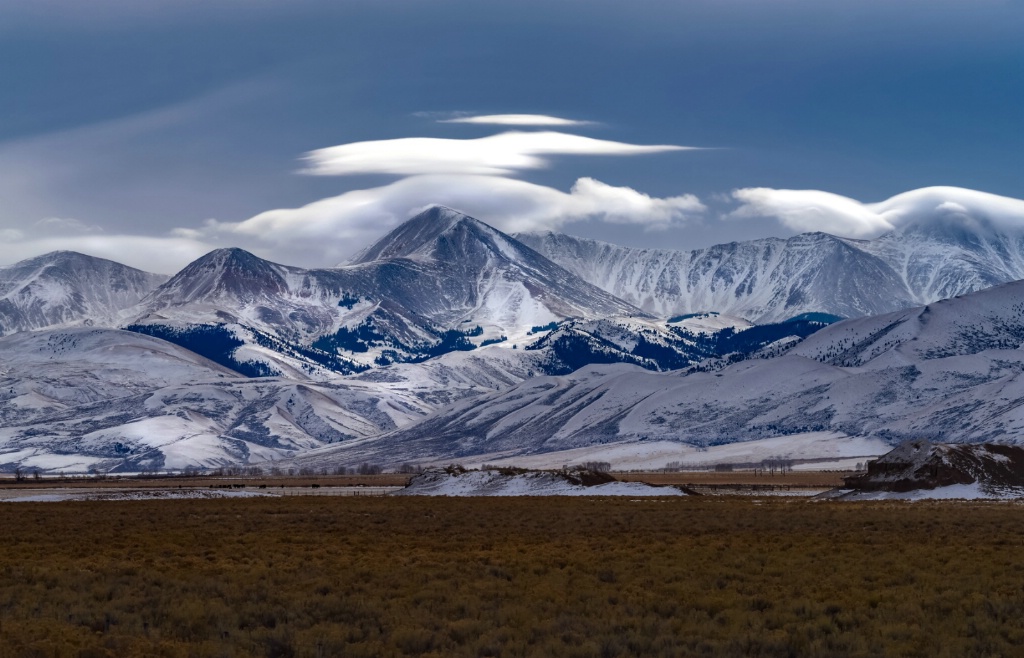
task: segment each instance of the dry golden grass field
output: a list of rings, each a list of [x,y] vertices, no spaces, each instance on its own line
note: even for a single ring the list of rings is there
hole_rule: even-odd
[[[0,504],[0,656],[490,656],[1010,656],[1024,653],[1024,506],[1001,503],[850,503],[720,497],[632,500],[584,498],[486,499],[293,497],[280,498]]]

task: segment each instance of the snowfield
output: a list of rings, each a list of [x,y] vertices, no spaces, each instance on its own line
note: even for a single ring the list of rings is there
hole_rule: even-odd
[[[590,486],[573,483],[562,474],[550,472],[529,472],[517,474],[503,474],[495,470],[486,470],[451,474],[440,471],[428,472],[415,477],[405,489],[398,491],[392,495],[441,496],[626,496],[635,497],[658,496],[677,496],[688,495],[673,487],[659,487],[633,482],[611,482]]]
[[[76,501],[167,500],[264,497],[274,495],[264,492],[212,489],[162,489],[128,490],[113,488],[82,488],[70,489],[48,490],[44,493],[28,494],[24,492],[10,489],[0,490],[0,502],[53,502]]]

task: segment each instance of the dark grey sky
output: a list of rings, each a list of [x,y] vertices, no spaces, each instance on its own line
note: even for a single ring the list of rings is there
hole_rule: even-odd
[[[434,201],[458,204],[505,229],[549,227],[640,246],[694,247],[725,240],[791,233],[793,228],[765,219],[718,220],[737,206],[730,193],[739,188],[823,190],[869,203],[929,185],[959,186],[1021,199],[1024,190],[1024,4],[1010,0],[848,0],[566,1],[391,0],[387,2],[214,0],[136,2],[128,0],[9,0],[0,5],[0,212],[0,263],[75,244],[108,257],[120,252],[164,270],[210,246],[235,243],[295,264],[326,265],[390,227],[404,210]],[[498,179],[419,179],[379,191],[402,177],[376,172],[322,177],[300,174],[303,153],[363,141],[426,137],[463,140],[534,128],[437,122],[454,114],[546,114],[595,123],[551,130],[633,145],[664,144],[714,148],[627,156],[546,154],[541,167],[514,168]],[[315,211],[319,230],[307,229],[308,213],[244,223],[268,210],[293,208],[358,190],[377,190]],[[626,187],[658,200],[695,194],[704,210],[691,203],[648,204],[621,191]],[[593,178],[605,187],[568,195],[580,178]],[[508,179],[535,185],[528,189],[505,186]],[[621,209],[611,216],[599,209],[604,202]],[[662,218],[646,222],[640,215],[649,211]],[[374,213],[345,215],[370,205]]]

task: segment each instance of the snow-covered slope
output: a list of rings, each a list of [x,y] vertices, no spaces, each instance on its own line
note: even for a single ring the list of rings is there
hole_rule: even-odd
[[[862,366],[868,369],[879,369],[917,364],[943,359],[964,359],[988,351],[1004,351],[1009,359],[1024,358],[1024,281],[1009,283],[919,307],[877,316],[847,320],[830,326],[794,348],[790,353],[837,366]]]
[[[665,355],[637,356],[637,346],[646,345],[646,350],[674,350],[675,358],[694,359],[717,345],[717,335],[683,333],[637,319],[593,321],[568,321],[537,339],[530,349],[509,349],[496,345],[445,354],[423,362],[395,364],[347,377],[319,380],[296,368],[285,376],[249,378],[238,372],[259,344],[235,346],[235,361],[230,369],[174,344],[134,332],[98,329],[23,332],[0,340],[0,425],[0,467],[24,466],[83,471],[90,466],[124,470],[248,463],[294,457],[327,445],[361,446],[379,434],[400,429],[445,406],[501,391],[548,372],[570,372],[583,362],[577,344],[559,345],[570,336],[596,342],[603,352],[586,352],[593,359],[615,362],[634,360],[654,370]]]
[[[562,322],[527,345],[525,350],[543,353],[542,371],[547,374],[566,374],[587,365],[602,363],[629,363],[651,370],[672,370],[691,367],[712,369],[723,364],[766,351],[778,351],[779,344],[787,346],[821,329],[827,323],[810,320],[798,320],[754,327],[740,320],[733,321],[725,316],[701,315],[669,323],[639,317],[615,317],[598,320],[573,319]]]
[[[115,262],[70,251],[59,251],[29,259],[0,269],[0,336],[48,327],[78,325],[113,326],[122,311],[134,305],[165,280],[166,276],[148,273]]]
[[[81,314],[53,314],[62,324],[119,320],[133,332],[79,328],[15,334],[0,340],[0,469],[19,464],[57,469],[184,467],[311,456],[309,463],[401,462],[550,453],[625,442],[681,442],[695,447],[816,432],[889,441],[925,436],[949,441],[1024,440],[1024,281],[917,308],[847,321],[822,329],[819,314],[767,327],[724,315],[702,314],[659,321],[577,277],[515,240],[467,216],[438,206],[408,221],[343,268],[307,270],[270,263],[238,249],[218,250],[194,262],[127,311],[117,310],[127,296],[85,296]],[[764,317],[797,315],[804,310],[855,313],[819,305],[832,295],[890,304],[912,279],[932,292],[981,283],[1009,272],[1018,249],[1001,225],[952,216],[946,224],[903,222],[895,233],[865,244],[814,233],[767,246],[725,245],[693,284],[747,280],[747,285],[710,290],[706,299],[768,304]],[[101,289],[86,265],[55,268],[26,261],[13,279],[55,308],[70,309],[54,281]],[[894,289],[877,283],[885,268],[892,272]],[[762,286],[765,275],[783,287]],[[685,372],[648,372],[686,366]],[[930,270],[908,264],[928,261]]]
[[[542,353],[487,347],[471,352],[453,352],[422,363],[399,364],[328,382],[316,382],[300,376],[251,379],[169,342],[132,332],[89,328],[74,328],[55,331],[23,332],[0,340],[0,471],[19,466],[57,471],[170,469],[264,462],[287,458],[331,443],[356,442],[412,423],[432,411],[464,398],[505,389],[541,371]]]
[[[481,467],[485,465],[547,469],[586,464],[590,462],[607,462],[614,471],[674,469],[707,469],[726,464],[737,468],[764,466],[766,461],[785,462],[794,470],[850,470],[890,450],[890,446],[881,440],[863,437],[849,437],[837,432],[809,432],[771,438],[712,446],[695,446],[674,441],[645,441],[629,440],[596,444],[580,448],[528,455],[507,456],[501,453],[484,454],[462,462],[465,467]]]
[[[326,444],[371,436],[405,425],[436,407],[409,387],[378,387],[363,382],[315,384],[287,379],[249,379],[168,342],[130,332],[105,329],[76,328],[56,331],[24,332],[0,339],[0,465],[83,472],[89,468],[132,470],[234,464],[278,459]],[[458,399],[459,391],[452,390],[446,399]]]
[[[553,233],[518,235],[518,239],[583,278],[659,317],[714,311],[739,316],[755,322],[776,322],[807,312],[825,312],[848,317],[885,311],[912,304],[912,300],[893,269],[883,260],[858,248],[854,242],[822,233],[803,234],[786,240],[775,238],[719,245],[689,252],[630,248]]]
[[[440,307],[420,311],[442,325],[453,327],[466,323],[484,326],[494,324],[509,332],[571,317],[593,318],[611,315],[644,315],[641,311],[573,275],[509,236],[473,218],[445,207],[435,206],[409,220],[363,252],[353,261],[356,267],[385,262],[412,261],[444,281],[443,290],[432,302]]]
[[[821,233],[806,233],[785,240],[774,238],[718,245],[693,251],[679,251],[629,248],[554,233],[520,234],[514,237],[584,279],[660,317],[715,310],[757,322],[778,321],[807,312],[823,312],[849,317],[877,314],[923,304],[1024,278],[1024,216],[1006,218],[1006,209],[995,204],[992,197],[950,188],[928,188],[889,199],[878,211],[898,228],[874,240],[852,240]]]
[[[624,441],[676,441],[702,446],[819,431],[878,438],[892,443],[921,437],[950,442],[1024,442],[1024,282],[1017,282],[924,307],[877,317],[844,321],[823,329],[780,357],[744,361],[715,372],[651,373],[630,365],[590,366],[564,376],[531,378],[509,389],[460,402],[408,428],[353,447],[353,452],[327,450],[318,454],[320,461],[382,459],[401,454],[403,460],[467,459],[482,454],[525,455]]]

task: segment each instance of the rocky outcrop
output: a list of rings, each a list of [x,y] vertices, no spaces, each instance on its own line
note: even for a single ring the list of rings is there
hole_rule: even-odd
[[[857,491],[870,492],[877,491],[904,492],[935,489],[957,485],[977,484],[991,489],[1024,488],[1024,447],[996,444],[941,444],[920,440],[906,442],[877,460],[868,462],[868,472],[846,478],[846,486]]]

